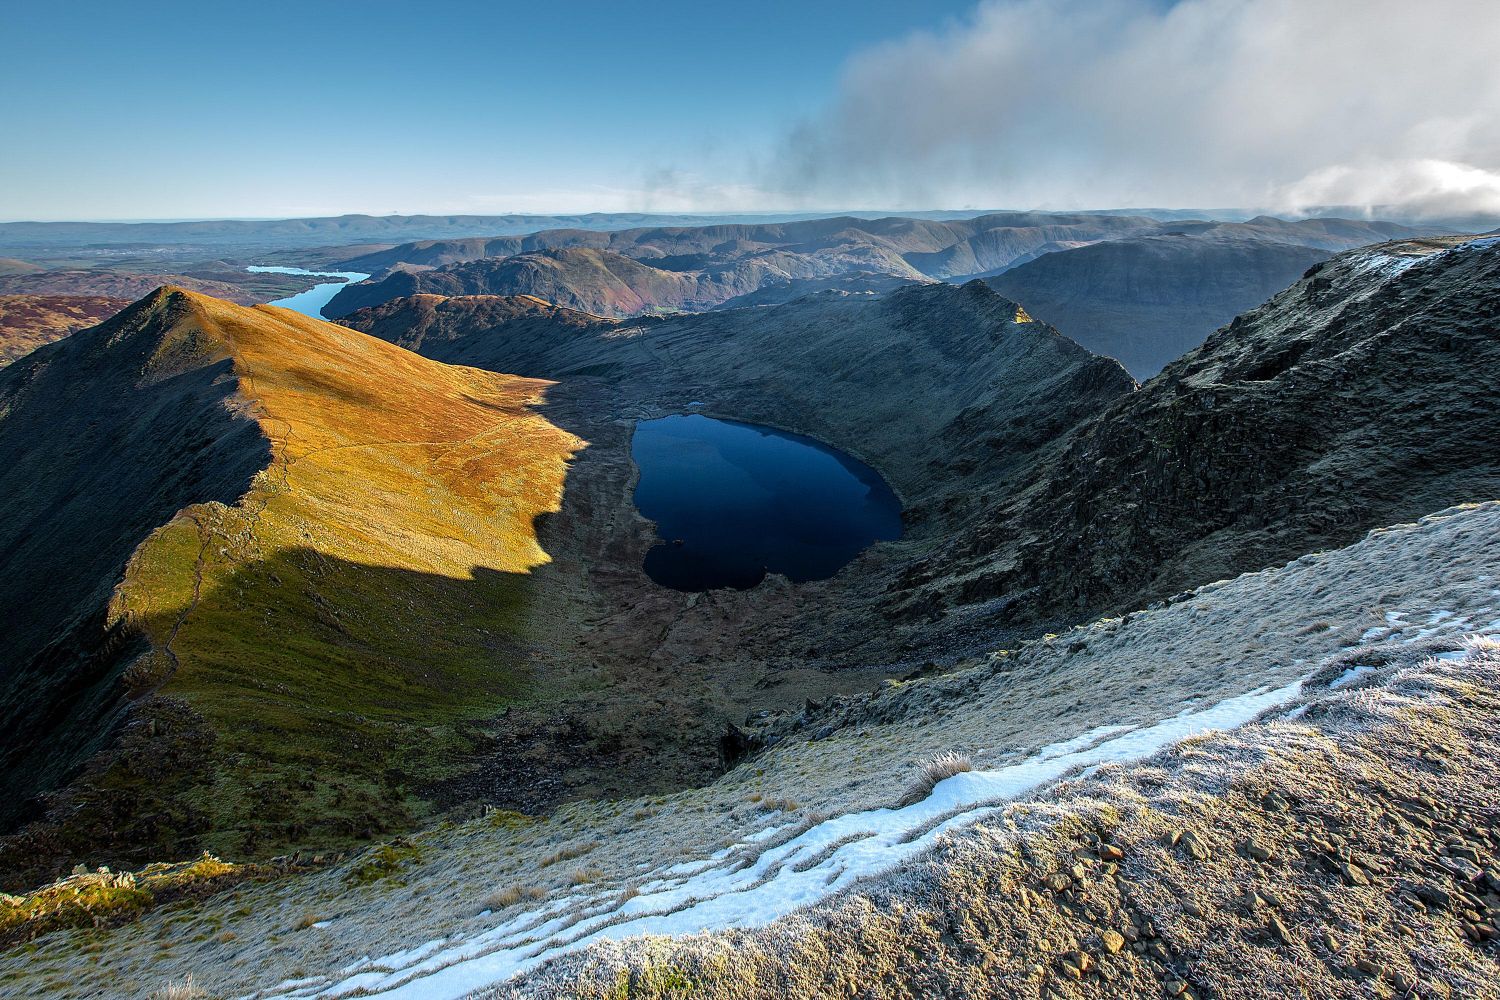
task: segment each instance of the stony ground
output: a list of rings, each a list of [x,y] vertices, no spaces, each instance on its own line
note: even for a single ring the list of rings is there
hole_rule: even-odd
[[[504,812],[431,831],[319,870],[155,908],[132,924],[49,933],[0,957],[0,991],[69,997],[143,995],[189,976],[212,997],[402,988],[401,996],[454,996],[519,968],[528,973],[503,995],[654,996],[1180,995],[1451,996],[1496,996],[1495,923],[1500,679],[1500,658],[1489,644],[1465,647],[1465,637],[1500,630],[1500,504],[1484,504],[1375,533],[1352,547],[1201,588],[1168,605],[1036,641],[961,673],[885,683],[869,695],[833,700],[760,727],[775,746],[707,787],[649,799],[574,803],[541,820]],[[607,941],[571,952],[572,937],[628,933],[643,901],[678,900],[654,919],[690,930],[697,899],[802,837],[901,801],[932,756],[963,753],[977,780],[1088,747],[1107,748],[1251,694],[1276,707],[1252,727],[1197,736],[1145,761],[1098,764],[913,835],[925,838],[894,872],[855,884],[767,927],[733,910],[737,893],[723,891],[705,936]],[[835,840],[809,870],[851,846]]]
[[[1500,750],[1500,647],[1491,640],[1457,661],[1425,660],[1420,649],[1392,658],[1376,686],[1312,700],[1307,713],[1193,741],[1146,765],[1063,785],[1047,796],[952,836],[910,869],[764,930],[606,944],[487,996],[944,997],[1499,997],[1500,829],[1494,761]]]

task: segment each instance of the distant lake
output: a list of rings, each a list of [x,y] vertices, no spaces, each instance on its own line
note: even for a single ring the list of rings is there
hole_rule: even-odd
[[[250,266],[245,269],[252,273],[273,273],[295,275],[338,277],[347,280],[338,282],[320,283],[305,291],[292,296],[272,301],[267,304],[293,310],[319,319],[323,318],[322,310],[345,284],[364,280],[371,275],[357,272],[328,272],[314,271],[291,267],[267,266]]]
[[[642,515],[655,522],[661,542],[648,551],[643,568],[660,585],[683,591],[754,587],[770,571],[800,582],[830,577],[873,542],[901,537],[901,503],[879,474],[864,463],[810,438],[766,427],[696,415],[673,416],[637,423],[631,453],[641,473],[634,500]]]

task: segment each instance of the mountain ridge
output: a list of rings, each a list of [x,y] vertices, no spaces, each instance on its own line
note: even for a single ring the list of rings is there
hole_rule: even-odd
[[[1403,226],[1338,219],[1287,221],[1263,216],[1244,223],[1179,221],[1168,224],[1144,217],[1042,213],[1001,213],[960,221],[839,217],[778,224],[648,228],[605,232],[560,229],[510,237],[412,243],[339,261],[338,266],[372,272],[374,278],[339,291],[327,311],[334,318],[406,294],[538,294],[568,306],[622,317],[664,310],[691,311],[783,300],[841,281],[852,291],[889,291],[903,281],[955,280],[999,274],[1032,261],[1104,243],[1168,234],[1198,237],[1192,246],[1210,248],[1238,239],[1242,257],[1273,257],[1272,246],[1312,247],[1326,252],[1414,233]],[[1283,266],[1245,291],[1245,282],[1227,265],[1191,273],[1195,282],[1222,285],[1207,317],[1222,322],[1261,300],[1293,277]],[[1200,321],[1190,334],[1173,337],[1157,355],[1187,341],[1203,325]],[[1281,250],[1307,265],[1318,255]],[[1116,346],[1116,337],[1092,337],[1095,345]],[[554,274],[549,282],[535,279],[538,269]]]
[[[544,560],[531,520],[557,504],[565,463],[580,443],[530,411],[545,384],[428,362],[380,340],[273,307],[247,308],[165,287],[98,327],[44,348],[0,374],[0,448],[20,446],[26,429],[51,424],[3,473],[13,483],[39,482],[31,470],[124,429],[142,442],[121,457],[142,485],[107,463],[79,466],[72,480],[8,490],[4,547],[19,578],[35,560],[54,560],[82,514],[49,505],[47,490],[59,490],[113,546],[73,560],[72,600],[7,586],[0,602],[34,627],[9,633],[1,708],[7,720],[8,826],[34,821],[0,843],[0,866],[8,882],[75,853],[124,858],[178,851],[205,842],[256,855],[265,843],[324,842],[387,826],[420,804],[417,787],[445,773],[439,748],[470,740],[463,727],[526,691],[529,681],[509,638],[525,630],[525,573]],[[399,625],[417,603],[445,610],[450,632],[419,642]],[[73,757],[26,769],[15,755],[45,750],[70,733]],[[91,422],[91,406],[66,404],[107,387],[115,401],[110,422]],[[341,801],[319,802],[300,780],[314,766]],[[46,549],[31,530],[39,506],[53,524]],[[186,478],[162,455],[192,455]],[[407,776],[394,784],[384,769],[393,756]],[[108,497],[121,512],[113,526],[100,517]]]

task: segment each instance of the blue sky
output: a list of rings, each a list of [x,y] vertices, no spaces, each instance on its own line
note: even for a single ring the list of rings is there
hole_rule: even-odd
[[[868,0],[413,2],[56,2],[10,3],[0,20],[0,219],[256,217],[339,214],[624,211],[692,212],[1024,208],[1229,207],[1293,213],[1340,205],[1387,216],[1442,218],[1500,207],[1500,0]]]
[[[4,94],[5,149],[0,157],[0,218],[78,218],[266,216],[368,212],[564,210],[652,207],[653,191],[716,183],[750,151],[769,148],[789,125],[827,100],[850,53],[962,13],[972,2],[765,0],[754,2],[435,2],[420,3],[48,3],[7,5],[0,82]],[[658,208],[675,209],[670,193],[657,193]]]

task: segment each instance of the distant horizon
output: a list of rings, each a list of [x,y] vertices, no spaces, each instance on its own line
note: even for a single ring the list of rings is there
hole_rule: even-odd
[[[491,218],[520,217],[550,218],[592,216],[705,217],[739,217],[796,216],[828,217],[877,214],[896,217],[917,213],[971,213],[975,215],[1030,212],[1052,214],[1162,211],[1246,212],[1255,210],[1233,208],[1227,209],[1173,208],[1160,206],[1117,208],[1067,209],[989,207],[983,208],[847,208],[739,210],[727,211],[608,210],[440,211],[385,212],[362,211],[324,212],[290,215],[245,215],[219,214],[173,217],[28,217],[0,218],[0,225],[23,224],[170,224],[204,222],[267,222],[351,218],[380,219],[466,217]]]
[[[1080,211],[1082,205],[1255,205],[1282,217],[1321,205],[1394,206],[1382,215],[1417,220],[1500,214],[1500,5],[1484,0],[1370,0],[1357,6],[1274,0],[851,0],[821,4],[774,0],[750,7],[661,0],[646,13],[602,0],[576,0],[563,24],[550,8],[445,0],[418,11],[389,0],[345,7],[267,0],[253,9],[160,0],[134,5],[72,0],[67,18],[35,5],[9,12],[0,86],[20,97],[5,111],[10,143],[0,166],[0,218],[22,222],[260,221],[438,210],[437,215],[634,213],[704,215],[829,214],[829,203],[1053,206],[1048,211]]]
[[[333,220],[351,218],[373,219],[514,218],[631,217],[664,218],[832,218],[846,215],[903,218],[937,214],[976,217],[993,214],[1085,214],[1089,215],[1170,213],[1212,221],[1229,221],[1233,218],[1273,217],[1287,221],[1303,221],[1324,218],[1410,223],[1416,221],[1440,224],[1454,217],[1425,219],[1404,218],[1393,206],[1331,205],[1292,211],[1261,207],[1221,207],[1148,205],[1064,208],[1018,207],[948,208],[944,207],[781,209],[720,211],[613,210],[503,211],[331,212],[290,215],[213,215],[170,217],[30,217],[0,218],[0,225],[168,225],[213,222],[280,222]],[[1467,212],[1469,218],[1491,217],[1500,222],[1500,212]]]

